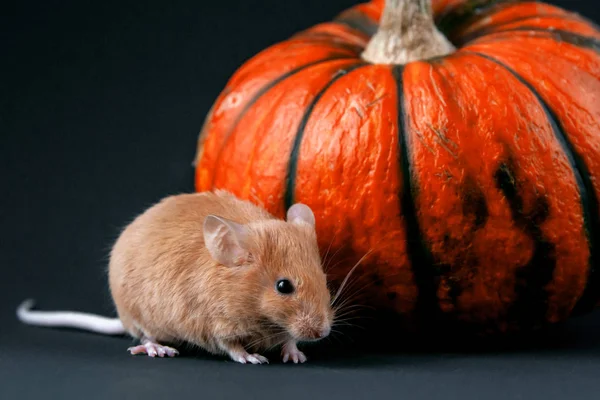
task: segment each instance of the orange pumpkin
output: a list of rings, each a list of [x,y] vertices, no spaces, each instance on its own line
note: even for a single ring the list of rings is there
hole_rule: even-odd
[[[600,30],[583,17],[544,3],[494,0],[374,0],[342,12],[334,21],[317,25],[259,53],[234,73],[209,113],[199,139],[196,166],[196,189],[200,191],[222,188],[258,203],[280,217],[293,202],[305,202],[315,211],[321,250],[335,256],[329,273],[337,283],[361,256],[369,254],[355,274],[363,279],[367,303],[408,316],[423,316],[490,325],[501,330],[536,326],[592,310],[600,299],[600,228],[598,199],[600,195]]]

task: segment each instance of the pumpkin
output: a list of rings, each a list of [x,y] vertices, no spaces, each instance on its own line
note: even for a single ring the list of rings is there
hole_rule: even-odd
[[[364,258],[355,273],[362,303],[416,320],[447,320],[502,330],[532,328],[592,311],[600,300],[600,220],[600,30],[582,16],[548,4],[530,1],[472,0],[374,0],[343,11],[331,22],[318,24],[260,52],[235,71],[208,114],[198,140],[195,183],[197,191],[224,189],[261,205],[279,217],[295,202],[305,203],[314,209],[320,246],[329,265],[328,275],[338,284],[359,259]]]

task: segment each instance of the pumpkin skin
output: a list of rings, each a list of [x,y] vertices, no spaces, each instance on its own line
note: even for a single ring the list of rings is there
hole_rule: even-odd
[[[436,24],[458,49],[452,55],[400,65],[372,65],[359,58],[381,19],[384,0],[373,0],[344,11],[333,21],[314,26],[259,53],[235,72],[211,109],[199,137],[196,164],[196,191],[223,189],[261,205],[280,218],[295,201],[309,205],[315,213],[320,247],[332,267],[327,272],[338,283],[362,256],[369,254],[355,273],[362,281],[362,302],[406,316],[461,321],[502,331],[534,327],[593,310],[600,300],[600,222],[599,218],[600,174],[600,30],[581,16],[544,3],[492,0],[432,0]]]

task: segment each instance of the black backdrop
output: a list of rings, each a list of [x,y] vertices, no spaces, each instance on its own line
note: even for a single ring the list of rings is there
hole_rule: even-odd
[[[409,398],[598,398],[600,394],[600,314],[575,319],[557,331],[517,348],[462,352],[443,349],[427,352],[427,343],[417,351],[351,350],[336,353],[314,352],[308,365],[244,366],[205,356],[163,360],[127,356],[129,340],[68,331],[35,329],[17,324],[13,309],[24,297],[35,297],[43,309],[76,309],[105,314],[113,313],[105,276],[107,254],[120,228],[136,214],[165,195],[193,190],[192,163],[197,135],[207,111],[228,78],[243,61],[265,47],[311,25],[326,20],[357,1],[349,0],[244,0],[158,2],[10,1],[0,6],[0,169],[1,175],[0,240],[0,398],[163,398],[169,395],[194,398],[272,397],[297,398],[319,394],[334,398],[399,395]],[[600,10],[595,0],[567,0],[554,2],[600,22]],[[449,339],[440,331],[430,345],[444,345]]]

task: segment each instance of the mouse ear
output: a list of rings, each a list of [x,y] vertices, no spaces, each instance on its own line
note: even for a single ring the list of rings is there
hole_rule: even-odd
[[[311,209],[307,205],[300,203],[296,203],[289,208],[287,212],[287,222],[298,224],[299,223],[305,223],[315,227],[315,218],[313,213]]]
[[[249,258],[249,252],[246,248],[245,244],[248,233],[245,226],[221,217],[213,215],[209,215],[205,218],[203,229],[205,245],[212,258],[221,264],[229,267],[238,266]]]

